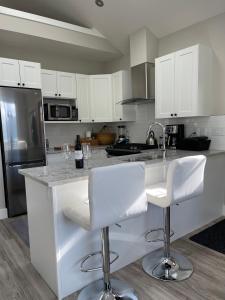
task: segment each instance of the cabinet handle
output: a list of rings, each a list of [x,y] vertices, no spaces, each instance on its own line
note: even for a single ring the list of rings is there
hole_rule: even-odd
[[[18,86],[20,86],[20,83],[18,83]]]
[[[22,86],[25,86],[25,83],[22,83]]]
[[[94,120],[91,121],[94,122]]]
[[[55,96],[57,96],[57,93],[55,93]]]
[[[61,94],[58,95],[61,96]]]
[[[177,116],[177,113],[175,113],[174,116]]]
[[[81,120],[78,121],[81,122]]]
[[[122,120],[122,118],[119,119]]]
[[[172,112],[171,115],[172,116],[173,116]]]

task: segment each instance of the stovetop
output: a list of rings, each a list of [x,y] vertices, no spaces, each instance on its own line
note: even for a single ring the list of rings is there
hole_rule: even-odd
[[[155,145],[154,146],[141,143],[130,143],[126,144],[116,144],[106,147],[106,149],[105,149],[109,156],[118,156],[136,154],[141,153],[142,150],[155,149],[159,146]]]

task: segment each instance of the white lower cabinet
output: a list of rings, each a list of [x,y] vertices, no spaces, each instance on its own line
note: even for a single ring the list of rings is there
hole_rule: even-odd
[[[196,45],[156,59],[156,95],[155,99],[156,103],[155,107],[156,109],[156,118],[192,117],[193,116],[205,116],[214,114],[215,110],[215,102],[212,101],[213,90],[212,81],[212,72],[213,56],[211,48],[201,45]]]
[[[113,121],[135,121],[136,117],[136,113],[135,106],[133,105],[123,105],[122,106],[121,101],[130,98],[132,93],[131,90],[131,83],[130,72],[128,71],[122,70],[112,74],[112,95],[113,117]]]

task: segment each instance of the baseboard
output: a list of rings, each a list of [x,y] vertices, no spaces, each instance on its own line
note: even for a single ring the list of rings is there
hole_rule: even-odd
[[[1,210],[0,208],[0,220],[8,218],[7,208],[6,210],[6,208],[2,208]]]
[[[222,215],[225,216],[225,205],[224,203],[222,211]]]

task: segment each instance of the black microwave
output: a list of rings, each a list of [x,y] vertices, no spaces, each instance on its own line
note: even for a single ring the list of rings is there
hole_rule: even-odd
[[[75,105],[67,104],[61,104],[49,103],[45,103],[44,106],[44,115],[45,121],[77,121],[78,119],[78,110]]]

